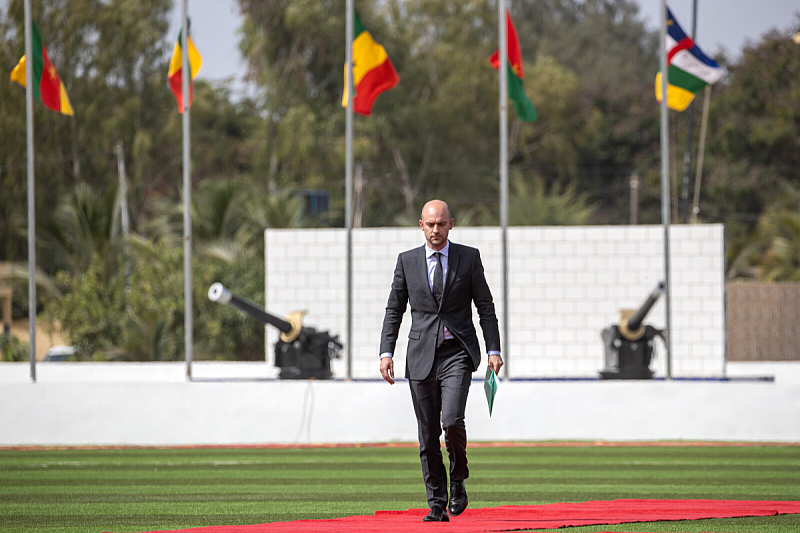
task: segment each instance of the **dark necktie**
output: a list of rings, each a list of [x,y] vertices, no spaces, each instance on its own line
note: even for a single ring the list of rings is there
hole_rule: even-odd
[[[437,261],[434,269],[433,284],[433,293],[437,303],[440,304],[443,291],[443,269],[441,261],[441,252],[435,252],[435,256]],[[437,332],[437,338],[436,345],[438,349],[444,340],[444,328],[443,323],[440,319],[439,322]]]
[[[436,262],[433,279],[433,293],[435,297],[438,304],[441,300],[442,295],[443,291],[443,269],[441,261],[441,252],[435,252]]]

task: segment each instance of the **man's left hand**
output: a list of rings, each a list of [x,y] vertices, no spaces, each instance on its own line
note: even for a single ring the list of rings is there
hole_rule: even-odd
[[[503,365],[503,361],[501,355],[489,355],[487,363],[490,367],[492,367],[496,375],[499,375],[499,372]]]
[[[380,361],[380,372],[382,377],[390,384],[394,384],[393,357],[383,357]]]

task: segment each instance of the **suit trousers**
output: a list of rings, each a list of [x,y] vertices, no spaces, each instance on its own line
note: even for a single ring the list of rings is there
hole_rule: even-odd
[[[428,505],[446,507],[448,503],[447,476],[441,451],[440,438],[443,428],[450,464],[450,481],[465,480],[469,475],[466,452],[467,442],[465,422],[465,411],[469,388],[472,378],[472,363],[467,351],[456,341],[450,341],[437,348],[434,363],[430,374],[423,380],[409,380],[413,404],[418,424],[418,433],[422,471],[426,488]]]

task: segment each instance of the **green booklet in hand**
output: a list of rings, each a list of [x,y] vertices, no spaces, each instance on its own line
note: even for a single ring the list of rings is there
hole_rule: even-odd
[[[489,412],[491,417],[493,407],[494,399],[497,391],[498,383],[497,377],[492,367],[487,365],[487,369],[484,384],[484,388],[488,404]]]

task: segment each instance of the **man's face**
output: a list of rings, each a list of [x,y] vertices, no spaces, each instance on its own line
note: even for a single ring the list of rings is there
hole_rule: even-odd
[[[434,250],[441,250],[445,245],[448,238],[449,230],[453,228],[454,220],[448,217],[449,213],[445,207],[441,206],[430,206],[423,211],[420,226],[424,233],[429,247]]]

